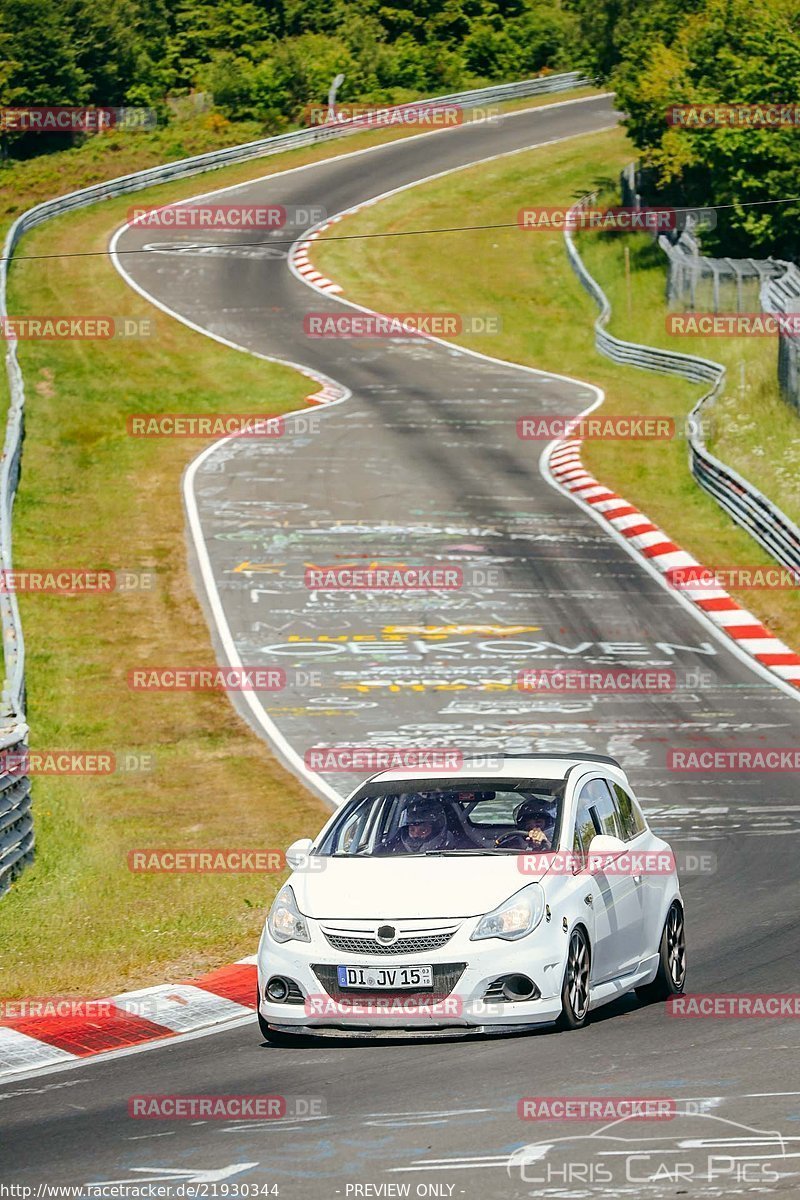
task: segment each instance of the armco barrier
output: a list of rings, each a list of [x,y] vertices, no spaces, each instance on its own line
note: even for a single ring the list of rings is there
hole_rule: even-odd
[[[800,574],[800,529],[755,487],[709,452],[705,444],[702,428],[703,409],[719,395],[725,380],[725,369],[721,364],[697,356],[660,349],[616,338],[606,331],[611,314],[611,306],[603,290],[586,268],[578,252],[572,230],[566,229],[564,235],[569,259],[580,281],[598,305],[600,312],[595,322],[595,343],[599,351],[614,362],[654,372],[679,376],[694,382],[707,382],[712,385],[692,409],[687,420],[686,433],[691,471],[699,485],[714,498],[729,515],[784,566]],[[574,208],[578,209],[594,201],[594,196],[583,198]]]
[[[90,205],[100,201],[229,165],[361,132],[371,127],[357,118],[287,133],[157,166],[84,188],[34,206],[17,218],[7,233],[0,262],[0,317],[7,317],[7,268],[24,233],[50,219]],[[6,361],[10,395],[3,452],[0,464],[0,571],[12,570],[12,508],[20,476],[24,423],[24,384],[17,356],[16,340],[9,339]],[[7,730],[0,733],[0,749],[6,736],[13,739],[8,745],[18,745],[26,707],[24,641],[15,594],[0,594],[0,620],[2,627],[5,673],[0,716]],[[580,72],[570,72],[436,97],[392,107],[394,113],[426,105],[456,104],[468,108],[568,90],[588,82]],[[6,809],[0,801],[0,894],[13,869],[33,856],[33,837],[28,783],[25,779],[25,800],[15,805],[11,790],[2,793],[9,799]]]
[[[4,765],[0,770],[0,895],[7,890],[10,883],[32,857],[34,844],[33,823],[31,812],[31,787],[29,778],[6,770]],[[27,726],[23,723],[18,724],[0,736],[0,754],[10,751],[20,754],[26,751]]]

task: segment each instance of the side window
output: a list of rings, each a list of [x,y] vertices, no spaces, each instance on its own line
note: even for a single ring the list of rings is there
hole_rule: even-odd
[[[322,854],[348,854],[355,853],[360,846],[372,808],[373,802],[371,797],[364,797],[360,801],[356,801],[349,809],[342,813],[341,820],[330,832],[321,849]]]
[[[616,799],[618,809],[624,833],[624,840],[631,840],[646,830],[646,825],[641,811],[636,803],[619,784],[613,782],[612,786]]]
[[[585,803],[592,813],[599,833],[616,837],[622,840],[626,839],[616,801],[606,781],[602,779],[594,779],[587,782],[582,789],[580,795],[580,801]]]
[[[585,788],[579,798],[575,824],[575,830],[573,842],[573,851],[581,863],[585,864],[590,844],[593,838],[599,830],[594,820],[589,807],[584,797],[585,793]]]

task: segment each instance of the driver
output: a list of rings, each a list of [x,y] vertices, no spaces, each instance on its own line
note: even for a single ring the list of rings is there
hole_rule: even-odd
[[[413,795],[409,800],[400,821],[399,829],[393,848],[401,852],[419,853],[427,851],[448,848],[452,840],[448,828],[446,809],[440,800]]]
[[[516,807],[513,814],[516,830],[500,836],[496,841],[497,846],[507,846],[512,842],[522,848],[538,851],[548,851],[552,849],[551,841],[554,825],[551,807],[543,799],[532,798],[525,800]]]

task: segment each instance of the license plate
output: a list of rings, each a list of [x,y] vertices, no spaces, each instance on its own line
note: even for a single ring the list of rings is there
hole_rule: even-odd
[[[433,969],[430,965],[407,967],[396,966],[381,968],[375,967],[341,966],[337,968],[338,985],[342,988],[379,990],[425,989],[430,989],[433,985]]]

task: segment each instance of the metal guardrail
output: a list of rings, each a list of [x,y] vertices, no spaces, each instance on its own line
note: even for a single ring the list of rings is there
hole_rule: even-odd
[[[724,385],[725,370],[722,364],[697,356],[652,347],[619,339],[608,333],[606,327],[611,316],[611,306],[601,287],[588,271],[579,255],[572,230],[566,229],[564,235],[569,259],[581,283],[598,305],[600,312],[594,323],[596,348],[614,362],[654,372],[679,376],[693,382],[710,382],[712,386],[693,407],[687,419],[686,433],[690,469],[698,484],[743,528],[785,567],[800,574],[800,529],[779,509],[748,481],[713,455],[706,447],[702,427],[703,409],[715,400]],[[592,203],[595,197],[589,195],[573,207],[578,209]]]
[[[226,166],[386,126],[356,118],[286,133],[160,165],[96,184],[41,203],[18,216],[7,233],[0,262],[0,317],[7,317],[7,270],[22,235],[45,221],[110,198]],[[24,426],[25,393],[15,339],[9,339],[6,361],[10,395],[3,451],[0,461],[0,571],[12,570],[12,509],[20,477]],[[24,640],[15,593],[0,593],[0,623],[2,630],[5,671],[0,718],[17,729],[8,733],[10,746],[19,746],[28,729],[22,724],[26,708]],[[414,109],[451,104],[469,108],[537,95],[561,92],[588,83],[583,73],[575,71],[440,96],[391,107],[392,114],[413,113]],[[5,789],[0,775],[0,794],[7,797],[7,809],[0,799],[0,894],[11,872],[33,856],[33,843],[29,781],[18,780],[19,790]],[[0,751],[5,735],[0,732]]]
[[[10,769],[4,757],[9,751],[23,758],[27,753],[27,726],[22,722],[0,736],[0,754],[3,758],[0,774],[0,896],[6,891],[15,877],[33,856],[34,843],[33,822],[31,811],[31,785],[28,777]]]

